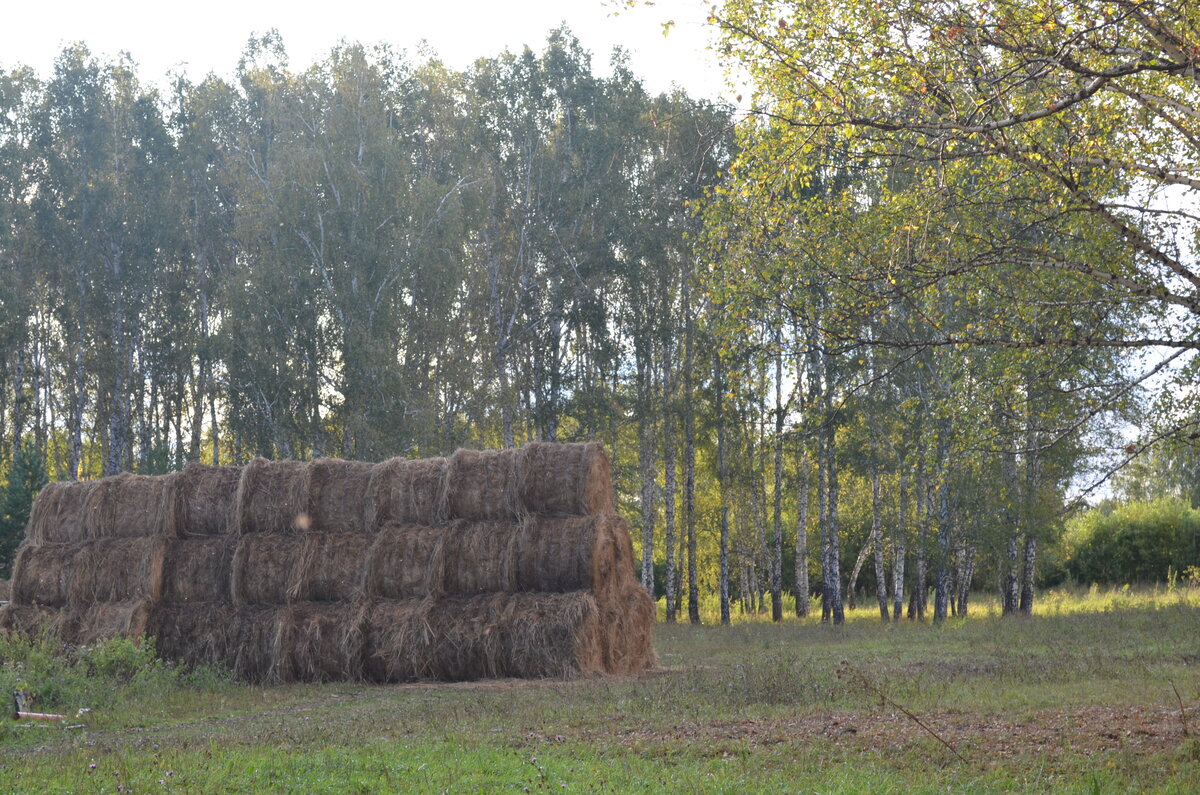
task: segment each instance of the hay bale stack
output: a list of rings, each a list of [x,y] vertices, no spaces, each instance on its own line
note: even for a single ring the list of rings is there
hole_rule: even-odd
[[[54,543],[70,543],[86,540],[87,532],[84,523],[84,506],[97,485],[97,481],[83,482],[64,482],[50,482],[42,488],[33,503],[25,543],[35,545]]]
[[[91,539],[123,537],[159,536],[167,533],[166,503],[171,476],[149,476],[124,473],[96,481],[83,506],[83,523],[86,536]]]
[[[517,450],[457,452],[448,459],[394,460],[375,465],[326,458],[312,463],[257,459],[244,468],[193,466],[161,479],[129,475],[48,489],[35,508],[37,529],[19,552],[12,588],[14,603],[0,613],[0,627],[27,630],[44,621],[55,636],[80,644],[118,635],[155,634],[161,656],[193,664],[222,663],[246,681],[316,681],[354,679],[389,682],[425,679],[449,681],[502,676],[536,677],[638,672],[653,664],[654,603],[634,579],[631,539],[625,521],[612,513],[609,461],[599,445],[534,445]]]
[[[318,459],[308,465],[308,479],[309,513],[312,531],[324,533],[356,533],[369,532],[366,520],[366,506],[371,477],[376,466],[369,463],[336,459]]]
[[[311,525],[308,495],[308,465],[297,461],[271,461],[257,457],[242,470],[235,498],[235,531],[243,535],[263,533],[282,534],[307,531]]]
[[[390,523],[410,523],[424,525],[438,524],[446,520],[445,492],[447,460],[443,458],[417,459],[392,458],[373,467],[368,480],[364,520],[369,531],[373,532]]]
[[[162,575],[161,600],[169,604],[185,604],[197,602],[229,602],[231,598],[230,591],[230,579],[234,540],[227,536],[202,536],[170,539],[165,555]]]
[[[231,466],[210,466],[190,462],[183,471],[171,476],[166,503],[167,534],[174,536],[195,536],[222,535],[231,532],[234,523],[235,499],[242,468]]]

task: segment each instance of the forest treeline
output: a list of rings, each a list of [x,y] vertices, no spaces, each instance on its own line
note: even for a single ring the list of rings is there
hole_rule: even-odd
[[[282,42],[273,34],[251,40],[231,77],[147,83],[129,60],[99,58],[78,44],[62,51],[50,76],[19,67],[0,74],[0,340],[0,470],[10,471],[6,516],[11,550],[31,493],[43,479],[74,479],[272,458],[429,456],[532,441],[602,440],[612,455],[619,509],[633,520],[642,582],[666,597],[668,620],[699,620],[701,599],[716,593],[724,621],[735,606],[783,615],[785,593],[799,616],[816,600],[825,617],[841,622],[844,594],[869,587],[884,619],[966,612],[972,586],[999,588],[1005,612],[1031,611],[1038,579],[1063,567],[1037,554],[1060,537],[1069,492],[1116,421],[1141,405],[1121,348],[923,345],[912,330],[934,310],[964,323],[1009,312],[1012,298],[960,283],[938,285],[937,304],[893,302],[885,312],[865,277],[798,266],[816,257],[870,260],[879,224],[911,230],[895,251],[915,251],[913,205],[868,222],[832,211],[808,221],[795,202],[853,194],[869,205],[923,178],[864,179],[847,160],[757,199],[765,124],[680,92],[650,95],[617,53],[605,77],[570,33],[559,29],[541,49],[484,58],[462,71],[388,50],[344,44],[304,70],[290,68]],[[1047,336],[1083,319],[1099,329],[1130,320],[1086,296],[1077,315],[1065,319],[1047,304],[1028,317]],[[802,224],[813,237],[779,234]]]

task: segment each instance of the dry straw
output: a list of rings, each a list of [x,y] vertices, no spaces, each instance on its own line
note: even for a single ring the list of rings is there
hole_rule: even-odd
[[[190,462],[183,471],[173,475],[169,484],[166,505],[167,534],[176,536],[211,535],[221,535],[231,532],[234,520],[235,501],[242,468],[230,466],[209,466]]]
[[[635,581],[630,581],[606,598],[600,600],[603,653],[603,668],[610,673],[635,673],[654,667],[657,661],[653,646],[653,631],[656,618],[655,604],[645,589]]]
[[[401,458],[392,458],[373,467],[368,479],[367,494],[365,504],[364,521],[368,531],[374,532],[393,522],[429,525],[441,523],[446,519],[445,476],[448,461],[443,458],[412,460]]]
[[[75,610],[63,611],[65,613],[74,613],[75,634],[71,642],[81,645],[90,645],[102,640],[118,637],[138,638],[148,634],[153,603],[149,598],[139,600],[97,604]]]
[[[170,603],[213,602],[228,602],[230,598],[230,578],[234,545],[234,539],[228,536],[198,536],[170,540],[163,567],[161,597],[162,601]]]
[[[184,661],[193,666],[222,664],[230,666],[235,655],[231,655],[228,636],[231,623],[238,609],[226,603],[195,603],[159,603],[152,611],[149,630],[156,638],[158,654],[165,659]]]
[[[84,505],[84,530],[89,539],[98,539],[120,537],[159,536],[166,534],[166,502],[170,477],[124,474],[99,480],[88,495]]]
[[[334,459],[318,459],[308,465],[308,479],[309,513],[312,531],[324,533],[360,533],[368,531],[365,515],[370,480],[376,466],[369,463]]]
[[[52,482],[42,488],[33,504],[26,539],[26,544],[70,543],[85,540],[84,507],[92,491],[96,488],[97,481],[84,482]]]
[[[305,537],[294,560],[287,590],[288,600],[293,602],[306,601],[328,602],[349,601],[362,595],[373,538],[359,533],[340,533],[336,534],[314,533]]]
[[[598,515],[613,513],[611,474],[610,463],[603,446],[597,443],[558,444],[550,443],[530,443],[520,450],[520,498],[528,512],[549,515]]]
[[[135,601],[145,599],[160,599],[162,591],[163,569],[168,550],[168,539],[160,537],[114,537],[85,542],[72,562],[73,573],[68,594],[68,604],[79,607],[102,603]]]
[[[265,533],[243,536],[238,542],[231,561],[231,595],[233,602],[240,604],[282,605],[288,601],[288,593],[294,570],[303,550],[304,537],[292,534]]]
[[[70,625],[70,617],[64,610],[11,603],[0,607],[0,632],[16,632],[35,637],[45,634],[53,638],[62,638],[69,641],[73,638],[73,630]]]
[[[241,534],[302,532],[310,528],[311,522],[308,512],[308,466],[298,461],[271,461],[257,457],[243,469],[236,493],[235,506],[235,529]]]
[[[67,604],[73,579],[77,571],[74,562],[86,545],[78,543],[23,545],[16,556],[11,587],[13,603],[18,605],[50,607],[61,607]]]
[[[514,449],[481,451],[460,449],[451,456],[445,471],[445,492],[448,518],[480,520],[521,518],[526,513],[521,497],[521,451]]]
[[[494,677],[573,677],[603,671],[603,659],[600,613],[594,598],[584,591],[565,594],[493,594],[451,597],[434,600],[380,601],[366,609],[364,675],[373,681],[394,682],[426,679],[452,681]]]
[[[350,602],[330,603],[305,602],[291,605],[277,613],[276,659],[272,677],[280,682],[354,680],[362,679],[365,635],[365,605]]]
[[[442,546],[445,536],[444,528],[410,524],[389,524],[379,531],[368,555],[364,584],[364,593],[371,598],[398,599],[418,599],[440,593],[442,578]]]

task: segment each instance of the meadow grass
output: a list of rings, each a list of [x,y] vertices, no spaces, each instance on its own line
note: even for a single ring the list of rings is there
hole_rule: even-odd
[[[490,791],[915,792],[953,791],[1193,792],[1200,770],[1200,594],[1194,588],[1067,591],[1045,594],[1033,619],[1001,619],[984,598],[975,600],[970,617],[951,619],[939,628],[906,622],[883,626],[871,605],[854,610],[841,628],[793,618],[779,626],[746,615],[732,626],[659,626],[655,637],[662,668],[648,676],[572,681],[376,686],[349,683],[263,687],[237,685],[212,674],[141,674],[113,679],[91,672],[104,686],[62,691],[99,696],[77,729],[28,728],[6,721],[0,724],[0,791],[262,792]]]

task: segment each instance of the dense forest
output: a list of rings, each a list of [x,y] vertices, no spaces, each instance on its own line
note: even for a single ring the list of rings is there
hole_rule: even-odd
[[[1200,524],[1189,512],[1168,558],[1113,573],[1081,547],[1107,524],[1062,535],[1071,515],[1117,472],[1117,496],[1196,500],[1194,378],[1200,279],[1194,271],[1200,152],[1195,13],[1182,4],[1066,2],[1045,13],[1027,2],[918,4],[725,1],[712,16],[723,55],[749,72],[757,88],[745,112],[677,92],[651,96],[617,53],[603,71],[567,30],[553,31],[542,48],[481,59],[464,72],[389,50],[343,43],[314,65],[292,69],[278,35],[252,38],[231,77],[149,83],[128,60],[99,58],[80,43],[62,51],[50,76],[19,67],[0,73],[0,472],[8,472],[0,560],[16,546],[32,492],[44,481],[273,458],[424,456],[543,440],[606,442],[621,511],[634,521],[642,583],[665,596],[667,620],[700,620],[702,602],[714,600],[725,622],[733,609],[822,614],[840,624],[846,599],[867,588],[885,620],[966,613],[972,588],[998,589],[1005,614],[1032,611],[1035,585],[1064,578],[1159,577],[1200,562]]]

